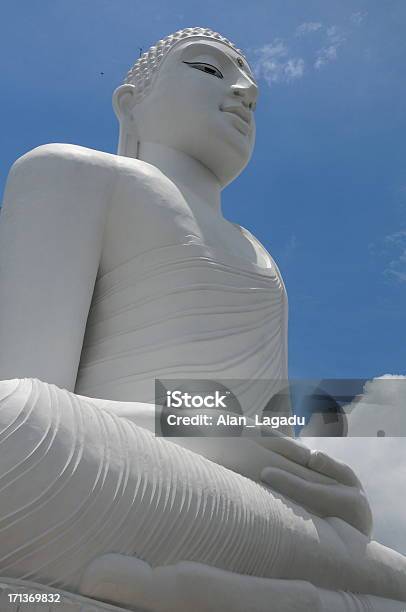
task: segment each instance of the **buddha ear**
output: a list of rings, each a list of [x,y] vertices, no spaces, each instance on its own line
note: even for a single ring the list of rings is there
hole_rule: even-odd
[[[132,121],[132,111],[134,107],[135,103],[135,86],[132,84],[122,84],[121,86],[117,87],[113,94],[113,107],[117,117],[120,122],[125,121],[125,122]]]
[[[116,89],[113,94],[113,107],[120,124],[120,128],[118,149],[117,154],[128,157],[137,158],[139,150],[139,141],[135,122],[134,121],[133,111],[135,104],[135,86],[131,84],[123,84]]]

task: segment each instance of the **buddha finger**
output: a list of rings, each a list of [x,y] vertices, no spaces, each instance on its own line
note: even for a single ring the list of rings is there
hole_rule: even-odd
[[[283,473],[287,473],[296,476],[304,481],[322,485],[335,485],[339,484],[338,481],[332,478],[314,470],[300,463],[293,461],[282,454],[272,450],[264,449],[266,451],[266,463],[263,463],[263,469],[277,469]]]
[[[309,460],[307,464],[309,468],[332,478],[345,485],[361,488],[361,484],[354,472],[348,465],[338,460],[332,458],[322,451],[314,450],[311,452]]]
[[[271,451],[279,454],[290,460],[300,464],[307,467],[311,456],[311,450],[302,443],[290,437],[283,435],[276,431],[264,426],[261,429],[261,435],[256,438],[258,444]]]
[[[310,482],[299,477],[275,468],[265,468],[261,474],[261,480],[266,483],[269,487],[315,514],[323,518],[328,517],[337,517],[351,525],[366,535],[369,535],[372,525],[372,518],[369,505],[363,492],[355,487],[340,485],[327,485]]]

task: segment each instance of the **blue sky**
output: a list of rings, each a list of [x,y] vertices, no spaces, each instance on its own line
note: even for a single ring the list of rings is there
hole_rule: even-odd
[[[161,37],[182,27],[204,25],[219,31],[244,49],[259,75],[261,94],[257,112],[258,135],[255,155],[243,175],[224,192],[224,215],[252,230],[277,260],[287,286],[290,306],[289,351],[291,377],[371,377],[386,373],[406,373],[406,159],[405,116],[406,82],[404,77],[406,4],[402,1],[322,0],[207,1],[203,3],[181,0],[140,2],[136,0],[17,0],[2,2],[1,72],[2,78],[0,164],[1,189],[11,162],[30,148],[46,142],[70,142],[114,153],[118,131],[111,107],[111,93],[138,55],[138,47],[146,49]]]

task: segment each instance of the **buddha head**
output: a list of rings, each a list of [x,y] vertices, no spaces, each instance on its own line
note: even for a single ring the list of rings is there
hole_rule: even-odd
[[[222,36],[210,30],[201,28],[189,28],[164,38],[140,57],[128,74],[124,84],[117,88],[113,96],[113,105],[120,124],[120,137],[118,154],[130,157],[142,157],[142,143],[156,143],[179,151],[199,161],[217,177],[221,185],[225,186],[241,172],[248,162],[252,152],[255,139],[255,123],[253,114],[258,90],[251,70],[242,53],[229,41]]]

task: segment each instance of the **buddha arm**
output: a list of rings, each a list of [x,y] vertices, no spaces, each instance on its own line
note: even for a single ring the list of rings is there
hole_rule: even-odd
[[[114,188],[114,164],[105,162],[115,157],[72,145],[51,144],[39,147],[20,158],[11,169],[7,183],[0,223],[0,379],[19,377],[36,377],[68,389],[74,389],[84,332],[100,258],[106,210]]]
[[[339,519],[323,520],[267,488],[164,439],[155,437],[147,430],[94,405],[93,401],[32,379],[0,382],[0,429],[3,433],[0,451],[3,526],[0,532],[0,576],[19,577],[76,591],[87,568],[95,559],[109,553],[142,559],[152,567],[172,565],[188,560],[236,573],[272,579],[301,580],[326,589],[345,590],[401,600],[406,598],[406,559],[399,554],[379,545]],[[128,575],[131,583],[132,564]]]

